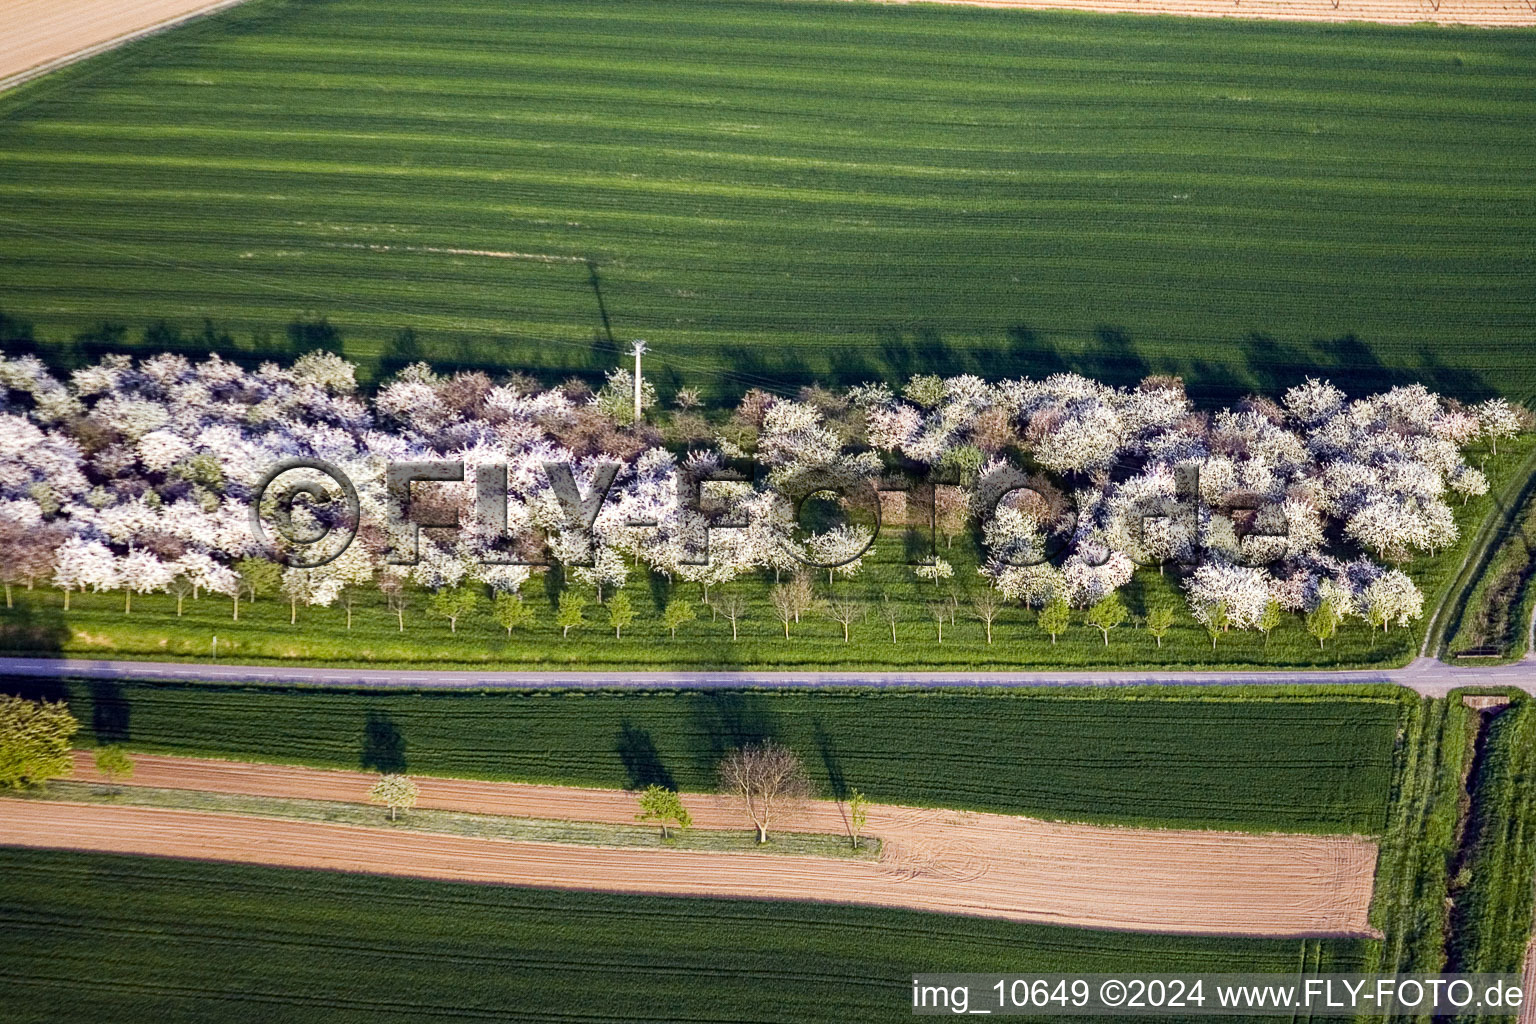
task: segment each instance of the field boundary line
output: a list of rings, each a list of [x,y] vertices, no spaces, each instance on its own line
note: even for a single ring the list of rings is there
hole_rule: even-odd
[[[1453,666],[1424,658],[1398,669],[1185,670],[937,671],[832,671],[678,670],[640,671],[315,668],[298,666],[96,660],[37,657],[0,657],[0,676],[58,679],[76,678],[255,685],[321,689],[453,690],[457,689],[556,690],[802,688],[945,689],[1049,688],[1095,686],[1402,686],[1426,695],[1442,696],[1457,688],[1487,686],[1516,687],[1536,696],[1536,661],[1482,666]]]
[[[1426,629],[1425,639],[1420,652],[1421,657],[1438,659],[1444,655],[1452,638],[1449,634],[1447,611],[1455,605],[1458,622],[1465,609],[1465,604],[1521,512],[1536,493],[1536,449],[1521,464],[1507,486],[1494,500],[1495,510],[1484,518],[1462,563],[1437,605]]]
[[[0,95],[30,81],[70,65],[128,44],[172,29],[189,22],[207,17],[246,2],[246,0],[216,0],[206,6],[161,20],[151,25],[123,33],[110,39],[75,50],[14,73],[0,79]]]
[[[1331,23],[1397,25],[1423,24],[1493,28],[1518,28],[1536,25],[1536,12],[1525,6],[1464,0],[1454,6],[1443,2],[1435,6],[1426,0],[1383,3],[1378,0],[1356,0],[1345,8],[1343,1],[1336,7],[1330,3],[1303,4],[1293,0],[1271,0],[1244,8],[1239,1],[1229,5],[1219,0],[1158,0],[1146,3],[1122,0],[853,0],[889,4],[919,4],[1044,11],[1072,10],[1090,13],[1286,21],[1301,23]]]

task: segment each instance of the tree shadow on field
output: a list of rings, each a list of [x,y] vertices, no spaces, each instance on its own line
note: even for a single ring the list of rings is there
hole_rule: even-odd
[[[626,789],[635,790],[643,789],[653,784],[675,790],[677,786],[674,778],[664,765],[649,731],[635,726],[627,719],[622,721],[614,748],[624,767],[627,776]]]
[[[1186,375],[1191,396],[1214,402],[1230,402],[1250,391],[1276,397],[1310,377],[1329,380],[1353,398],[1417,383],[1437,393],[1466,401],[1478,401],[1497,393],[1476,370],[1445,365],[1435,353],[1423,348],[1401,365],[1387,365],[1366,341],[1352,333],[1329,339],[1317,339],[1304,343],[1289,343],[1263,333],[1251,332],[1236,345],[1242,363],[1226,366],[1200,361]]]
[[[375,710],[367,713],[362,738],[359,762],[362,769],[376,771],[382,774],[395,774],[404,773],[407,767],[407,742],[388,714]]]
[[[711,763],[717,763],[731,751],[750,745],[764,743],[774,738],[778,732],[775,716],[764,696],[757,693],[733,690],[713,690],[699,693],[694,699],[693,710],[696,730],[703,734],[708,745]]]
[[[68,701],[71,695],[69,686],[64,680],[40,678],[12,676],[0,679],[0,694],[18,697],[32,701],[46,701],[51,702]]]
[[[1480,400],[1497,393],[1479,371],[1445,364],[1436,353],[1424,348],[1395,366],[1384,363],[1377,349],[1356,334],[1292,343],[1262,332],[1251,332],[1217,348],[1165,338],[1139,342],[1128,327],[1103,323],[1096,326],[1088,343],[1058,345],[1030,326],[1016,322],[1005,327],[1005,342],[974,357],[973,371],[991,380],[1026,375],[1039,379],[1060,372],[1076,373],[1113,385],[1131,387],[1150,374],[1174,374],[1183,378],[1189,396],[1202,406],[1228,405],[1254,392],[1275,398],[1310,377],[1327,378],[1353,398],[1417,382],[1440,394],[1466,401]],[[1205,356],[1215,349],[1223,358]]]
[[[846,799],[848,791],[847,780],[836,747],[835,741],[825,729],[821,720],[817,719],[814,724],[814,734],[817,750],[827,775],[830,791],[833,798],[838,801]]]
[[[119,682],[105,680],[94,680],[89,683],[92,706],[92,728],[98,745],[107,745],[127,742],[130,738],[131,707]]]
[[[0,653],[17,656],[50,657],[61,655],[70,634],[61,608],[25,600],[12,609],[0,608]]]
[[[721,399],[734,404],[748,389],[761,388],[780,394],[789,393],[798,387],[816,384],[824,386],[844,387],[893,377],[888,367],[878,367],[869,360],[867,353],[856,347],[830,343],[814,350],[818,363],[825,359],[825,368],[807,366],[805,349],[741,345],[726,346],[720,352],[720,364],[730,369],[721,371],[724,382],[719,392]]]
[[[543,586],[546,599],[550,608],[554,609],[558,607],[559,596],[565,587],[565,575],[563,565],[556,562],[545,567],[543,573]]]
[[[671,595],[672,585],[670,581],[659,572],[651,571],[647,573],[647,583],[652,602],[658,615],[662,614]]]

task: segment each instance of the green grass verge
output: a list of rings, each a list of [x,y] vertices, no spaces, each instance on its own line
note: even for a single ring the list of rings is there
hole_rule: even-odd
[[[206,315],[237,336],[216,346],[253,356],[284,351],[283,326],[297,315],[328,314],[370,375],[420,355],[442,363],[594,372],[615,362],[606,333],[650,338],[657,380],[731,394],[749,385],[866,379],[929,370],[1045,374],[1067,367],[1123,383],[1151,371],[1183,373],[1201,396],[1275,390],[1320,373],[1356,392],[1416,379],[1451,395],[1536,395],[1536,369],[1522,343],[1536,314],[1536,217],[1525,172],[1536,155],[1536,32],[1124,17],[894,5],[706,0],[469,0],[445,5],[393,0],[253,0],[250,4],[51,75],[0,98],[0,225],[6,236],[0,306],[36,320],[50,350],[103,319],[141,327],[163,317],[199,333]]]
[[[1000,613],[989,645],[982,622],[971,612],[971,595],[986,583],[976,572],[980,550],[974,537],[962,536],[940,553],[955,566],[955,578],[937,586],[914,578],[901,529],[889,527],[876,544],[860,576],[818,589],[862,602],[869,615],[853,624],[848,644],[838,623],[813,612],[785,636],[768,597],[771,574],[761,574],[730,584],[748,603],[734,642],[730,623],[701,607],[699,588],[637,572],[628,587],[638,618],[620,640],[614,636],[602,607],[590,600],[586,627],[563,639],[554,624],[555,585],[537,577],[522,588],[535,603],[537,624],[510,637],[493,621],[486,601],[451,632],[446,621],[427,615],[425,594],[413,595],[403,630],[375,589],[358,594],[349,631],[345,608],[299,608],[293,624],[288,604],[277,597],[242,603],[239,622],[232,621],[230,601],[211,597],[185,602],[181,617],[170,595],[136,596],[127,615],[121,593],[73,594],[68,614],[59,593],[14,589],[12,609],[0,609],[0,653],[66,655],[94,658],[207,661],[216,636],[218,659],[241,664],[476,669],[898,669],[929,670],[1138,668],[1329,668],[1402,664],[1418,653],[1425,624],[1381,634],[1352,618],[1324,650],[1307,634],[1300,616],[1288,615],[1268,639],[1253,631],[1222,634],[1214,650],[1202,626],[1189,614],[1175,573],[1141,569],[1122,592],[1134,620],[1113,632],[1109,644],[1075,611],[1072,625],[1054,645],[1036,623],[1037,612],[1010,605]],[[1487,496],[1454,508],[1461,535],[1455,547],[1405,566],[1426,595],[1427,612],[1462,573],[1481,521],[1495,513],[1496,501]],[[1486,465],[1497,488],[1516,478],[1528,456],[1536,459],[1536,434],[1507,443]],[[1158,601],[1176,607],[1176,623],[1160,645],[1137,624]],[[669,635],[660,612],[674,595],[693,601],[701,617]],[[930,609],[948,602],[953,620],[945,624],[942,644]],[[897,609],[896,641],[879,611],[886,594]]]
[[[1388,827],[1382,839],[1371,922],[1385,937],[1372,945],[1368,970],[1383,974],[1441,971],[1445,962],[1447,903],[1461,807],[1462,781],[1471,753],[1474,716],[1457,697],[1442,699],[1406,699],[1397,744]]]
[[[1452,918],[1455,927],[1450,948],[1450,969],[1469,972],[1520,972],[1532,933],[1533,886],[1536,882],[1536,702],[1523,698],[1487,723],[1482,752],[1470,780],[1471,812],[1467,822]]]
[[[1293,971],[1304,958],[1328,971],[1360,970],[1363,944],[1352,940],[1254,940],[1153,936],[1014,924],[909,912],[781,903],[600,895],[0,847],[0,1017],[13,1024],[95,1020],[153,1024],[246,1024],[254,1015],[273,1024],[379,1024],[447,1020],[557,1022],[622,1020],[828,1022],[909,1019],[911,976],[919,972],[1058,972]]]
[[[1502,660],[1518,659],[1526,653],[1536,589],[1530,586],[1536,566],[1536,457],[1534,451],[1523,479],[1513,479],[1494,514],[1485,523],[1486,536],[1476,552],[1482,562],[1470,590],[1448,606],[1447,626],[1451,636],[1446,648],[1451,655],[1475,649],[1497,651]]]
[[[1378,833],[1384,829],[1400,706],[1409,697],[1395,688],[1266,690],[1175,689],[931,691],[779,690],[628,691],[352,692],[216,685],[94,682],[44,683],[17,679],[2,688],[37,696],[65,697],[86,728],[76,741],[119,742],[138,750],[437,775],[617,787],[665,784],[685,790],[714,790],[719,757],[744,743],[773,738],[798,751],[823,795],[857,786],[873,800],[1127,824]]]
[[[758,844],[753,830],[687,829],[662,840],[659,827],[576,821],[538,819],[416,808],[391,821],[386,809],[351,802],[282,798],[205,791],[128,786],[112,790],[95,784],[55,781],[40,789],[0,794],[17,798],[179,809],[329,823],[480,838],[596,846],[655,848],[873,859],[879,855],[880,840],[864,836],[855,850],[847,837],[822,833],[774,832],[767,843]]]

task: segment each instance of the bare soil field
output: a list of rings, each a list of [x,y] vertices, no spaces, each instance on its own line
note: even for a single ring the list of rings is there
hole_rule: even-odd
[[[1263,936],[1365,935],[1377,849],[1373,842],[1355,837],[1106,828],[988,814],[884,805],[871,806],[866,833],[884,841],[880,862],[692,851],[615,849],[498,841],[184,811],[29,801],[0,801],[0,843],[159,855],[538,886],[658,894],[811,900],[908,908],[1041,923],[1153,932]],[[360,773],[163,757],[137,756],[132,784],[295,798],[362,801],[374,777]],[[631,823],[637,810],[633,793],[424,777],[419,806],[515,816]],[[725,796],[685,794],[696,828],[745,828],[743,813]],[[785,830],[844,832],[842,810],[832,801],[813,801],[778,823]],[[82,754],[75,778],[96,781]]]
[[[0,38],[6,41],[0,48],[0,88],[14,83],[6,79],[34,69],[42,71],[67,62],[77,54],[83,56],[168,26],[193,15],[233,5],[241,0],[8,0],[0,6]]]
[[[1331,0],[948,0],[946,0],[883,0],[883,2],[923,2],[1004,8],[1069,9],[1114,13],[1338,22],[1359,21],[1393,24],[1431,23],[1508,27],[1536,25],[1536,7],[1521,0],[1443,0],[1437,4],[1427,0],[1341,0],[1336,4]]]

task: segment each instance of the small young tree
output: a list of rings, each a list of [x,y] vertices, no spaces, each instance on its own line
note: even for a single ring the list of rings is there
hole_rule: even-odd
[[[534,623],[534,612],[532,606],[515,593],[507,591],[497,591],[493,603],[493,615],[497,623],[505,629],[510,639],[515,628],[529,628]]]
[[[680,598],[672,598],[666,605],[663,612],[663,623],[669,630],[672,637],[676,637],[677,629],[682,625],[696,618],[696,612],[692,603]]]
[[[415,805],[419,792],[417,784],[408,776],[401,774],[383,774],[371,789],[369,795],[372,802],[389,807],[391,821],[396,820],[397,810],[408,810]]]
[[[1061,597],[1056,597],[1047,604],[1039,613],[1038,624],[1041,629],[1049,634],[1053,645],[1056,643],[1058,635],[1065,631],[1070,625],[1071,617],[1071,609],[1067,601]]]
[[[105,778],[109,786],[115,792],[115,783],[120,779],[131,777],[133,773],[133,765],[131,759],[120,745],[113,744],[97,748],[94,757],[94,761],[97,772]]]
[[[677,792],[657,784],[650,784],[640,795],[639,801],[641,813],[636,816],[637,821],[658,821],[663,841],[669,838],[669,826],[674,825],[681,831],[691,827],[691,815],[684,806]]]
[[[178,571],[170,580],[167,585],[167,591],[176,598],[176,611],[177,617],[182,617],[185,598],[192,595],[194,590],[194,583],[191,577]]]
[[[266,559],[257,557],[246,557],[239,560],[235,566],[237,577],[233,591],[233,619],[238,622],[239,604],[242,595],[253,604],[259,597],[275,593],[281,586],[283,573],[280,566]]]
[[[175,577],[175,570],[150,551],[132,548],[119,562],[118,582],[123,588],[125,596],[124,613],[131,614],[131,601],[133,593],[146,594],[163,590]]]
[[[1087,622],[1100,630],[1103,636],[1105,646],[1108,647],[1110,631],[1122,624],[1128,618],[1128,611],[1117,593],[1111,592],[1092,605],[1087,613]]]
[[[950,486],[939,486],[934,489],[934,523],[938,532],[945,537],[947,548],[952,548],[954,538],[965,530],[970,511],[966,492],[961,488]]]
[[[811,790],[809,778],[798,757],[790,750],[776,743],[769,742],[740,748],[729,753],[720,765],[721,788],[738,796],[757,831],[757,842],[767,843],[771,825],[785,809],[809,797]]]
[[[1267,649],[1272,631],[1279,626],[1283,619],[1283,609],[1278,600],[1271,598],[1266,604],[1256,623],[1256,627],[1263,633],[1265,640],[1265,648]]]
[[[865,607],[862,603],[844,598],[835,598],[827,602],[826,609],[827,616],[842,626],[844,635],[845,643],[850,642],[850,631],[851,623],[861,618],[865,613]]]
[[[867,823],[868,811],[868,800],[858,788],[852,788],[848,795],[849,816],[848,820],[852,845],[854,849],[859,849],[860,835]]]
[[[1213,652],[1216,648],[1219,636],[1229,627],[1231,620],[1226,601],[1217,601],[1202,605],[1197,610],[1197,617],[1205,627],[1211,641]]]
[[[811,578],[807,573],[800,572],[793,577],[788,585],[794,609],[794,619],[796,624],[800,623],[802,615],[812,611],[818,604]]]
[[[1158,647],[1160,647],[1164,637],[1170,629],[1175,619],[1174,609],[1169,604],[1158,604],[1149,609],[1146,621],[1146,631],[1155,638]]]
[[[1305,622],[1309,634],[1318,640],[1321,650],[1327,641],[1336,633],[1340,617],[1332,600],[1324,598],[1307,614]]]
[[[562,631],[562,637],[568,637],[570,629],[583,627],[587,623],[584,617],[585,599],[569,591],[565,591],[560,594],[557,605],[555,623]]]
[[[783,626],[785,638],[790,639],[790,623],[798,621],[799,608],[795,596],[789,585],[778,584],[770,588],[770,599],[776,614]]]
[[[461,586],[443,587],[431,596],[430,607],[433,614],[446,619],[450,622],[450,632],[456,633],[457,621],[474,610],[479,605],[480,593],[474,586]]]
[[[942,645],[944,625],[950,616],[950,609],[947,602],[939,601],[928,603],[929,616],[935,621],[937,629],[937,643]]]
[[[881,618],[888,624],[893,644],[897,643],[896,625],[900,618],[899,606],[891,600],[888,593],[882,595],[882,602],[880,612]]]
[[[738,622],[744,616],[746,609],[746,602],[739,594],[729,594],[718,597],[713,604],[720,614],[725,616],[731,623],[733,641],[738,640]]]
[[[1473,412],[1478,418],[1482,434],[1490,440],[1493,454],[1497,456],[1497,443],[1500,438],[1512,437],[1519,433],[1520,425],[1520,418],[1514,407],[1503,398],[1495,398],[1484,402],[1474,408]]]
[[[623,629],[630,625],[634,620],[636,614],[628,594],[621,590],[615,593],[608,602],[607,606],[610,625],[614,628],[616,639],[621,638]]]
[[[941,580],[950,579],[954,576],[953,566],[945,560],[936,558],[931,562],[918,565],[913,568],[914,575],[920,580],[933,582],[937,586]]]
[[[378,580],[378,588],[385,596],[388,610],[397,616],[398,628],[401,633],[404,628],[404,615],[408,604],[409,592],[406,581],[403,577],[390,573],[382,573]]]
[[[995,590],[988,588],[972,598],[972,608],[975,615],[984,626],[987,644],[991,644],[993,640],[993,625],[1003,606],[1002,600]]]
[[[73,770],[69,741],[80,727],[64,702],[32,701],[20,697],[0,694],[0,789],[17,789],[41,785],[51,779],[66,776]]]

